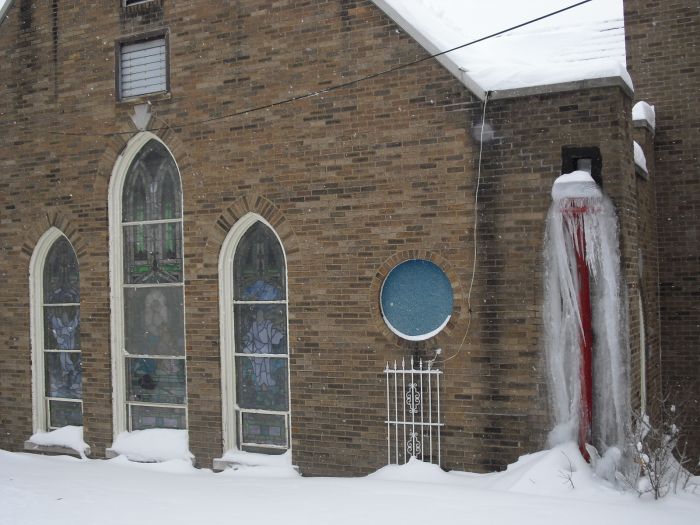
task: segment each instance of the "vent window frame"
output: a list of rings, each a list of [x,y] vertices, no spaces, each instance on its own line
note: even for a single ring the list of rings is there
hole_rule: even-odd
[[[120,5],[123,10],[128,13],[132,12],[135,13],[146,11],[159,8],[163,6],[163,0],[120,0]]]
[[[170,73],[170,52],[169,31],[165,29],[158,30],[129,36],[121,38],[115,41],[115,87],[116,101],[119,103],[136,101],[157,98],[169,95],[171,90]],[[130,45],[163,39],[165,50],[165,88],[166,89],[133,95],[124,96],[122,86],[122,52],[124,47]]]

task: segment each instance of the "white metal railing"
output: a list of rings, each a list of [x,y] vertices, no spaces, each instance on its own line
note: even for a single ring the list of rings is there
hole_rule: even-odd
[[[418,369],[414,365],[414,361],[412,357],[408,369],[403,358],[399,367],[395,361],[392,369],[387,361],[384,373],[386,377],[387,418],[385,422],[387,426],[387,454],[388,464],[397,464],[406,463],[411,456],[421,460],[441,464],[441,427],[445,424],[441,421],[440,402],[440,378],[442,371],[432,368],[432,361],[428,361],[425,367],[422,358],[418,363]]]

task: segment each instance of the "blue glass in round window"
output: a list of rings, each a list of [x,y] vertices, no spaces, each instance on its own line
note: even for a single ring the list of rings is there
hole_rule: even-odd
[[[383,283],[380,295],[381,308],[385,322],[393,332],[404,339],[416,341],[428,339],[442,330],[450,319],[453,303],[452,287],[445,273],[435,264],[426,260],[415,259],[406,261],[393,268]]]

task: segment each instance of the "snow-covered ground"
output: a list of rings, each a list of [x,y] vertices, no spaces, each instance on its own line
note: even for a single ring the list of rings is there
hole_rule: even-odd
[[[401,467],[389,466],[365,478],[302,478],[290,468],[254,467],[220,473],[194,469],[185,459],[153,464],[132,463],[121,457],[111,460],[83,460],[65,456],[51,457],[0,451],[0,524],[27,524],[76,525],[146,524],[153,525],[240,523],[283,523],[291,525],[434,523],[509,524],[648,524],[696,524],[700,513],[700,487],[658,501],[622,492],[596,477],[578,455],[575,445],[569,444],[521,458],[505,472],[488,474],[445,473],[433,466],[417,462]]]

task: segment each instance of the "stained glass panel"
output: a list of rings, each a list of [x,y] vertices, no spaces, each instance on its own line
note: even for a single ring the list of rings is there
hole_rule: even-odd
[[[122,205],[123,215],[123,222],[131,222],[178,218],[182,217],[181,206],[181,189],[179,173],[173,158],[162,144],[156,140],[152,140],[145,145],[134,159],[126,176],[124,184]]]
[[[78,306],[44,306],[44,349],[49,350],[75,350],[80,349],[80,314]]]
[[[53,243],[45,259],[43,275],[43,298],[45,304],[80,303],[79,281],[79,269],[76,255],[69,241],[64,237],[60,237]]]
[[[244,356],[236,356],[236,376],[237,402],[239,407],[253,409],[284,411],[288,409],[288,377],[287,366],[288,362],[286,358],[256,358]]]
[[[82,404],[78,402],[59,401],[49,400],[49,429],[57,428],[69,425],[78,426],[82,426],[83,422],[82,417]]]
[[[281,415],[250,413],[243,412],[241,415],[242,423],[242,439],[244,443],[264,444],[271,445],[287,446],[286,417]]]
[[[285,260],[281,246],[275,234],[263,222],[257,222],[244,234],[237,247],[234,262],[234,300],[254,300],[261,301],[284,300],[286,296]]]
[[[128,388],[127,397],[128,401],[135,401],[159,403],[185,404],[185,359],[161,359],[127,358],[127,384]]]
[[[47,352],[44,354],[45,368],[45,395],[48,397],[56,397],[72,399],[81,399],[82,395],[82,381],[81,354],[78,352]]]
[[[183,289],[179,286],[174,287],[125,288],[125,348],[128,353],[140,355],[184,355]]]
[[[125,283],[134,284],[173,283],[182,282],[182,274],[183,266],[182,261],[181,222],[144,225],[124,226],[124,275]]]
[[[286,313],[286,304],[235,304],[234,309],[235,343],[237,353],[264,354],[287,354],[286,328],[287,324]]]
[[[131,430],[140,430],[154,428],[161,428],[182,429],[186,428],[186,416],[184,408],[171,408],[130,405]]]
[[[259,220],[243,234],[237,245],[233,261],[233,317],[235,364],[235,398],[239,416],[238,440],[240,445],[251,451],[270,453],[269,445],[288,447],[287,415],[265,413],[270,411],[287,412],[289,408],[287,318],[286,289],[286,264],[281,244],[272,229]]]

